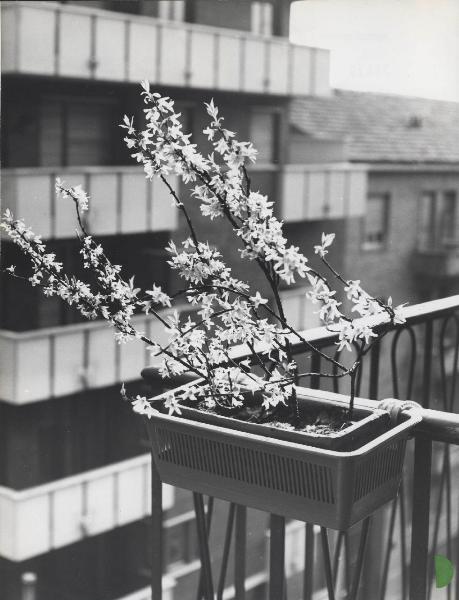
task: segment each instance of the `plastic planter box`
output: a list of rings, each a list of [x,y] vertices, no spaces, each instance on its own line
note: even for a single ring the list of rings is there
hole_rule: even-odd
[[[412,411],[401,413],[399,424],[357,449],[345,452],[314,447],[218,425],[200,422],[188,418],[172,416],[156,411],[148,422],[154,461],[163,482],[276,514],[340,530],[344,530],[366,517],[397,495],[402,473],[406,442],[411,428],[421,420],[419,413]],[[223,417],[222,422],[235,420]]]

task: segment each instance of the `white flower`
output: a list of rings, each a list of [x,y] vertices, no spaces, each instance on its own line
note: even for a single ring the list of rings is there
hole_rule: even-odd
[[[131,402],[133,411],[137,413],[151,418],[154,413],[154,410],[146,398],[139,395],[137,395],[135,399]]]
[[[147,290],[146,293],[148,295],[152,298],[152,302],[145,301],[144,303],[146,315],[151,308],[152,303],[160,304],[166,307],[171,307],[171,298],[167,294],[163,292],[160,286],[153,284],[153,288],[151,290]]]
[[[171,392],[170,392],[165,395],[164,406],[169,411],[169,415],[176,413],[180,415],[182,412],[179,406],[179,398],[178,398]]]
[[[89,197],[83,189],[81,185],[78,185],[73,188],[70,188],[71,194],[78,205],[79,210],[84,211],[88,211],[88,205]]]
[[[205,104],[208,114],[215,120],[217,119],[218,115],[218,108],[215,106],[213,98],[212,98],[210,102]]]
[[[262,305],[267,304],[268,300],[263,298],[257,290],[255,296],[251,297],[250,298],[256,310],[260,305]]]
[[[318,254],[323,258],[328,252],[327,248],[333,243],[335,237],[335,233],[328,234],[322,233],[321,244],[319,245],[314,246],[314,250],[316,254]]]
[[[360,286],[360,280],[350,280],[347,282],[347,286],[344,287],[344,291],[346,292],[348,299],[358,299],[358,298],[362,292],[362,290]]]

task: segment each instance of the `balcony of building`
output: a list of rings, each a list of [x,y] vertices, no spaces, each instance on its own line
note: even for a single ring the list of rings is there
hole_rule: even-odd
[[[151,456],[147,454],[138,457],[24,490],[17,491],[0,486],[0,556],[11,561],[23,561],[36,556],[144,518],[151,513]],[[174,488],[165,484],[161,504],[164,510],[170,509],[174,502]]]
[[[55,194],[55,180],[58,176],[69,185],[82,185],[92,199],[85,217],[87,230],[92,234],[100,236],[166,231],[175,231],[178,225],[178,212],[166,187],[159,179],[147,180],[142,170],[137,167],[86,167],[48,168],[42,167],[7,169],[2,170],[2,191],[3,207],[11,209],[14,215],[23,219],[35,231],[39,231],[44,239],[63,239],[75,237],[74,213]],[[331,219],[361,216],[364,212],[367,189],[367,173],[364,167],[343,163],[308,165],[262,165],[252,168],[254,187],[274,198],[279,198],[280,216],[286,222]],[[179,189],[178,177],[170,177],[169,181],[175,190]]]
[[[329,54],[326,50],[291,44],[285,39],[218,27],[171,21],[80,6],[41,2],[2,2],[3,35],[2,68],[4,73],[118,82],[136,82],[146,78],[156,85],[274,95],[329,95]],[[210,62],[202,57],[214,57]]]
[[[285,165],[281,175],[281,205],[280,216],[286,222],[321,220],[347,218],[362,216],[365,212],[365,206],[368,185],[367,172],[365,166],[346,163],[317,163],[319,164]]]
[[[151,183],[139,167],[97,167],[79,166],[81,167],[51,168],[43,167],[8,169],[2,170],[2,193],[3,207],[11,209],[14,215],[23,219],[35,231],[39,231],[44,239],[75,238],[74,212],[55,194],[55,180],[58,176],[69,185],[82,185],[89,195],[94,199],[85,218],[88,231],[95,235],[108,235],[166,231],[174,231],[177,227],[177,212],[170,194],[165,185],[156,177]],[[174,189],[178,190],[178,179],[172,175],[168,180]]]
[[[118,383],[138,380],[143,367],[154,364],[155,360],[146,349],[144,345],[136,340],[125,344],[120,344],[114,339],[113,332],[103,320],[46,328],[23,332],[0,330],[0,342],[2,346],[2,359],[0,363],[0,400],[19,405],[55,398],[88,390],[111,386]],[[132,318],[137,329],[143,331],[150,339],[166,341],[163,325],[154,318],[139,315]],[[167,311],[163,311],[163,316],[167,316]]]

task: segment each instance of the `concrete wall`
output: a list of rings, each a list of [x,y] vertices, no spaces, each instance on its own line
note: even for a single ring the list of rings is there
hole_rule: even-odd
[[[343,162],[347,161],[346,144],[345,140],[324,140],[314,139],[293,130],[291,130],[289,137],[288,158],[287,163],[292,164],[317,163],[332,162]]]

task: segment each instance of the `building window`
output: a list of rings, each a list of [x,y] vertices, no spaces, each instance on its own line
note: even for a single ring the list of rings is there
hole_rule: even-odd
[[[264,108],[254,108],[251,115],[250,130],[250,140],[258,151],[257,160],[258,164],[269,163],[275,163],[278,159],[277,152],[278,114]]]
[[[252,2],[251,7],[251,29],[253,33],[266,36],[269,36],[273,34],[273,5],[268,2]]]
[[[456,191],[429,191],[422,194],[419,214],[418,245],[420,250],[442,249],[450,247],[457,244],[459,240],[458,230],[459,224],[459,213],[457,195]]]
[[[185,4],[184,0],[162,0],[157,3],[158,16],[159,18],[174,21],[184,21],[185,11]]]
[[[113,154],[113,146],[112,142],[113,126],[112,102],[103,100],[89,100],[58,97],[48,98],[44,97],[41,106],[40,131],[40,166],[48,166],[107,165],[112,164]]]
[[[381,249],[387,244],[388,227],[389,198],[387,194],[372,194],[367,199],[366,213],[364,219],[364,224],[363,247],[366,249]]]

